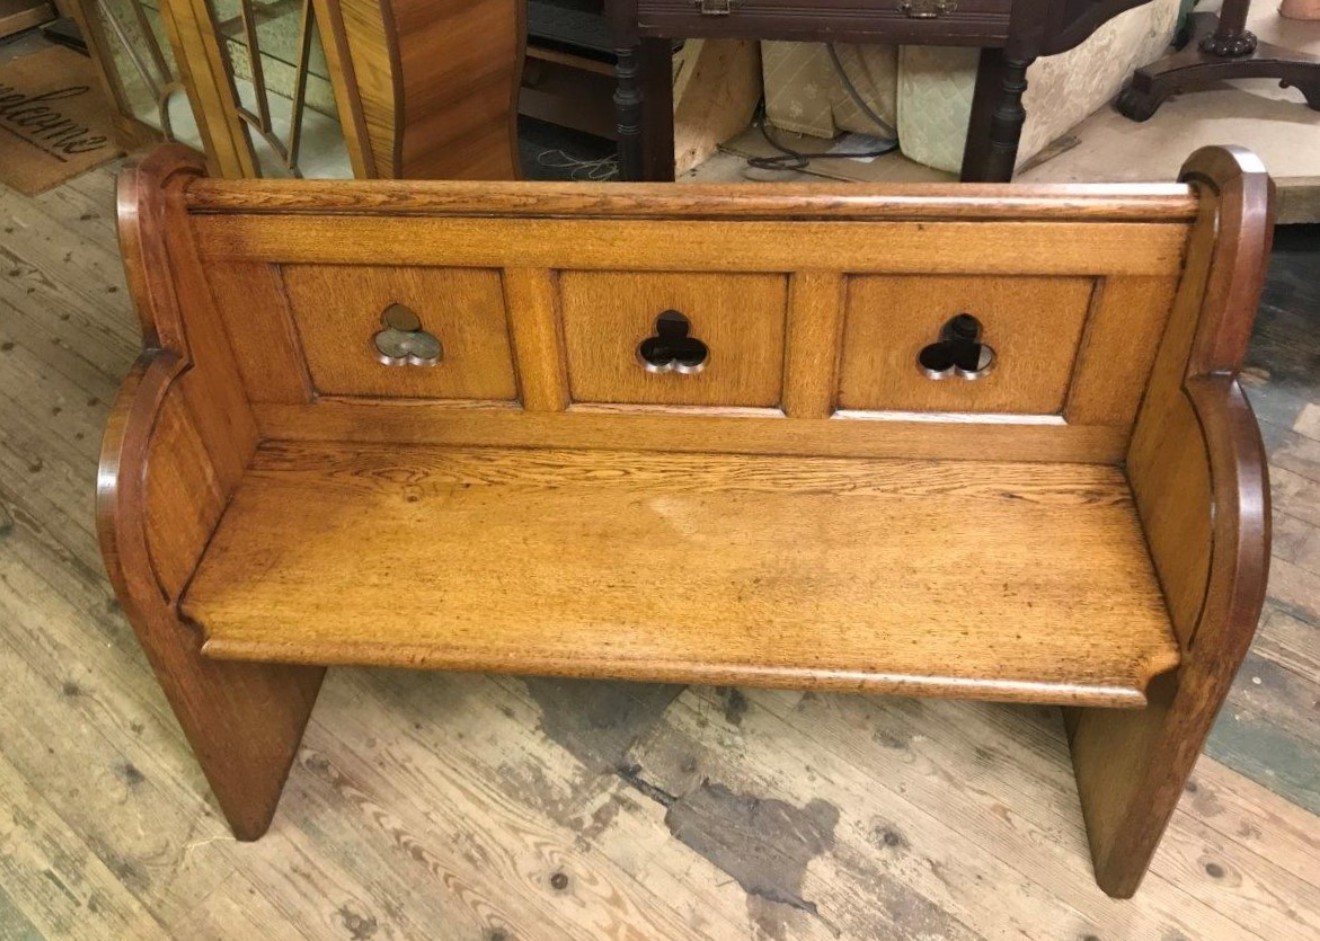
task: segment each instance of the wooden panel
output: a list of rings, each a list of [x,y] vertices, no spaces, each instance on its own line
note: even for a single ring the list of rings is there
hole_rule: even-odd
[[[206,265],[204,274],[215,302],[215,309],[226,330],[248,399],[253,402],[302,403],[310,400],[312,387],[278,269],[269,263],[239,263]]]
[[[399,133],[400,111],[397,64],[394,59],[386,21],[387,4],[374,0],[322,0],[331,12],[331,22],[342,26],[344,51],[341,55],[351,69],[343,78],[352,82],[350,93],[356,100],[370,153],[373,176],[399,177],[397,142]]]
[[[674,55],[673,118],[675,177],[681,176],[711,157],[722,143],[740,134],[752,121],[763,90],[759,41],[745,39],[690,40]]]
[[[728,16],[704,15],[697,5],[681,0],[637,0],[637,31],[644,36],[748,36],[782,40],[819,41],[829,36],[846,35],[853,41],[954,45],[1002,45],[1009,34],[1011,4],[1006,0],[963,0],[947,6],[945,13],[914,15],[898,4],[879,4],[871,0],[831,0],[825,3],[796,0],[744,0],[731,4]]]
[[[1137,428],[1128,464],[1148,541],[1162,581],[1173,624],[1180,638],[1189,643],[1193,635],[1205,600],[1212,545],[1213,504],[1210,466],[1201,426],[1189,401],[1180,395],[1166,403],[1159,418]]]
[[[377,55],[364,62],[355,63],[350,45],[350,28],[370,45],[371,37],[383,35],[380,5],[370,3],[345,3],[341,0],[311,0],[328,74],[335,77],[331,85],[353,175],[357,179],[379,177],[377,154],[384,153],[386,167],[392,166],[390,146],[380,151],[380,129],[392,127],[392,83],[386,57]],[[383,107],[385,116],[377,112],[370,126],[367,120],[367,109]],[[349,24],[352,19],[366,19],[365,23]]]
[[[0,39],[7,39],[19,33],[47,22],[55,18],[54,8],[45,0],[0,0]]]
[[[398,178],[513,179],[518,176],[515,123],[523,38],[522,4],[509,0],[492,3],[458,0],[316,0],[317,17],[328,35],[324,42],[340,113],[347,118],[349,146],[363,151],[354,164],[373,175]]]
[[[1119,469],[1084,465],[1015,465],[591,453],[342,447],[267,445],[254,462],[185,598],[184,610],[204,627],[211,656],[623,677],[644,680],[801,686],[1051,702],[1140,705],[1148,678],[1177,664],[1177,652],[1123,475]],[[363,566],[362,558],[389,560],[389,565]]]
[[[1064,414],[1070,422],[1118,425],[1130,425],[1134,421],[1167,320],[1177,286],[1176,278],[1107,278],[1098,283]]]
[[[562,272],[559,281],[571,393],[574,402],[633,403],[681,405],[777,406],[782,386],[787,279],[776,275],[667,273],[658,274]],[[638,345],[655,334],[657,315],[672,308],[690,320],[690,335],[706,343],[710,354],[702,371],[692,374],[649,372],[638,358]]]
[[[840,407],[853,409],[1040,414],[1056,414],[1062,410],[1094,283],[1086,278],[1022,278],[983,276],[979,277],[855,277],[849,280],[841,375]],[[938,381],[925,376],[916,363],[922,348],[939,340],[942,327],[955,315],[970,312],[982,322],[984,340],[996,351],[991,372],[972,381],[955,375]]]
[[[487,182],[479,186],[458,181],[361,181],[346,187],[341,181],[307,180],[292,186],[282,182],[254,180],[238,186],[224,180],[200,179],[191,184],[186,195],[190,211],[212,213],[350,214],[565,215],[661,218],[816,219],[891,221],[1027,221],[1152,222],[1168,224],[1185,236],[1188,223],[1196,218],[1198,201],[1188,184],[1076,184],[1043,186],[1027,184],[892,184],[775,183],[670,184],[624,183]]]
[[[463,398],[512,401],[517,395],[500,275],[494,271],[418,268],[286,266],[282,273],[313,385],[320,394],[421,398]],[[382,312],[396,302],[414,310],[423,328],[441,340],[443,359],[436,366],[384,365],[379,358],[372,339],[382,328]]]
[[[370,216],[317,216],[203,215],[193,217],[206,257],[334,264],[438,264],[495,268],[512,263],[528,267],[690,271],[785,271],[815,269],[923,274],[934,273],[1096,275],[1116,274],[1167,275],[1179,269],[1186,230],[1179,226],[1137,223],[1120,225],[1065,222],[955,223],[768,221],[717,222],[684,220],[437,218],[400,219]]]
[[[503,272],[503,281],[518,367],[518,377],[522,404],[530,411],[562,411],[569,403],[569,393],[558,304],[558,286],[556,273],[543,269],[510,268]]]
[[[200,636],[179,619],[176,598],[256,448],[257,432],[230,349],[185,226],[179,224],[181,183],[200,170],[197,157],[178,146],[159,150],[119,176],[120,243],[148,349],[124,383],[108,423],[97,480],[97,531],[106,566],[117,596],[237,838],[256,839],[268,826],[324,672],[318,668],[288,668],[258,664],[220,664],[200,658]]]
[[[1169,462],[1150,463],[1150,454],[1140,455],[1144,466],[1132,481],[1141,499],[1141,516],[1185,656],[1180,670],[1151,684],[1151,708],[1121,717],[1109,711],[1077,710],[1068,713],[1068,727],[1081,800],[1099,883],[1109,894],[1130,898],[1138,886],[1250,646],[1262,608],[1270,556],[1270,509],[1266,463],[1258,427],[1236,379],[1223,375],[1192,377],[1173,411],[1156,420],[1145,410],[1132,451],[1146,450],[1145,429],[1180,414],[1189,402],[1201,447],[1181,452],[1192,432],[1181,417],[1163,426],[1169,433],[1159,441]],[[1263,257],[1251,252],[1243,268],[1263,264]],[[1196,513],[1211,521],[1212,534],[1204,535]],[[1251,319],[1255,304],[1231,315]],[[1193,467],[1196,459],[1208,460],[1208,472]],[[1203,499],[1204,477],[1209,479],[1211,499]]]
[[[128,488],[105,499],[123,499],[122,517],[104,524],[102,540],[126,543],[141,537],[140,556],[148,556],[160,590],[150,601],[175,601],[193,570],[231,494],[238,485],[259,438],[253,414],[242,389],[240,373],[187,226],[167,223],[168,215],[179,211],[178,184],[200,170],[198,155],[179,147],[183,159],[176,164],[167,148],[147,157],[142,167],[128,167],[122,175],[119,194],[121,251],[143,325],[144,345],[166,347],[155,366],[144,366],[152,392],[139,404],[124,433],[133,454],[123,472],[137,477]],[[150,176],[164,163],[176,172],[169,192]],[[111,491],[121,487],[116,467],[100,485]]]
[[[1177,636],[1188,646],[1197,627],[1208,584],[1213,521],[1211,473],[1203,433],[1191,403],[1183,390],[1189,356],[1197,333],[1215,239],[1215,228],[1210,217],[1195,231],[1191,240],[1186,274],[1162,338],[1133,433],[1126,465]]]
[[[789,346],[785,373],[784,410],[792,418],[824,418],[833,411],[837,389],[836,375],[839,357],[846,280],[835,272],[804,271],[794,274],[790,283]]]
[[[210,169],[233,180],[258,176],[258,162],[251,146],[248,129],[239,115],[239,103],[228,68],[228,61],[219,41],[217,27],[207,0],[178,0],[159,5],[162,18],[199,132]]]
[[[150,436],[147,457],[144,512],[148,551],[164,598],[178,598],[196,566],[208,541],[224,510],[232,482],[218,478],[206,447],[186,409],[182,395],[175,394],[163,402]]]
[[[524,4],[519,0],[387,0],[388,40],[393,47],[398,70],[397,87],[401,97],[396,147],[398,174],[406,178],[510,180],[520,176],[516,137],[517,99],[525,38]]]
[[[559,415],[538,414],[511,408],[472,407],[471,403],[441,403],[322,399],[314,406],[256,405],[254,409],[264,438],[296,440],[328,440],[539,447],[627,448],[631,449],[934,459],[952,458],[1035,461],[1121,462],[1128,448],[1129,432],[1124,428],[1031,422],[967,421],[948,415],[938,423],[859,413],[837,413],[830,421],[789,419],[772,410],[703,409],[698,407],[576,406]]]
[[[1187,656],[1177,674],[1151,687],[1152,708],[1122,721],[1107,713],[1083,712],[1069,720],[1078,787],[1099,885],[1113,896],[1130,897],[1140,883],[1253,637],[1264,600],[1270,552],[1269,484],[1260,432],[1236,378],[1260,299],[1273,228],[1273,186],[1258,158],[1241,149],[1203,148],[1189,159],[1182,174],[1204,188],[1202,215],[1190,239],[1187,266],[1135,426],[1127,470],[1152,557],[1179,641]]]

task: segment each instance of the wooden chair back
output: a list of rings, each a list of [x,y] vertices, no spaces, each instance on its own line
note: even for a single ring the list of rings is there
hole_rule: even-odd
[[[168,267],[183,286],[177,315],[181,334],[202,318],[221,326],[263,437],[693,450],[921,458],[957,457],[1115,462],[1125,458],[1140,403],[1187,266],[1201,205],[1194,184],[1047,187],[995,186],[906,187],[593,185],[227,181],[202,178],[184,163],[159,221],[167,234]],[[444,350],[440,364],[383,365],[375,342],[393,305],[402,305]],[[665,311],[675,311],[708,353],[699,370],[644,366],[638,352]],[[970,315],[993,359],[986,371],[952,368],[937,378],[920,366],[923,350],[941,343],[957,315]],[[1185,302],[1194,309],[1203,283],[1188,283]]]

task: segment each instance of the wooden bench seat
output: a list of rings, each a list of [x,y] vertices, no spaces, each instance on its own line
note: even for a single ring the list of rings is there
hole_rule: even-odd
[[[179,147],[158,150],[120,180],[121,246],[144,331],[144,353],[124,383],[105,435],[97,507],[100,544],[119,597],[236,835],[254,840],[267,829],[327,665],[358,664],[982,698],[1063,705],[1099,885],[1117,897],[1135,891],[1251,640],[1263,598],[1269,547],[1268,483],[1259,432],[1236,377],[1261,289],[1270,240],[1272,184],[1249,153],[1210,148],[1193,155],[1177,185],[1041,187],[667,186],[208,180],[195,157]]]
[[[589,451],[534,451],[275,443],[258,450],[185,594],[181,610],[203,629],[208,656],[245,660],[338,663],[928,694],[1080,705],[1143,706],[1150,677],[1176,667],[1179,654],[1126,480],[1119,469],[1101,465],[894,461]]]

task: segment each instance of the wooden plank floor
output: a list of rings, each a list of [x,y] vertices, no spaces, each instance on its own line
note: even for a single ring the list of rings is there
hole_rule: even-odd
[[[101,169],[35,199],[0,190],[0,939],[526,939],[1047,939],[1163,941],[1320,939],[1320,722],[1320,290],[1316,283],[1320,232],[1284,231],[1251,360],[1251,396],[1264,420],[1274,465],[1277,547],[1264,627],[1143,888],[1133,902],[1110,901],[1093,885],[1058,710],[850,696],[353,670],[331,671],[270,835],[254,845],[232,841],[103,576],[93,533],[92,496],[100,424],[139,343],[114,244],[111,172]]]

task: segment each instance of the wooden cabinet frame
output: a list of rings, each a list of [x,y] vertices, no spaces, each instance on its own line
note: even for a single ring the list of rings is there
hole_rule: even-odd
[[[525,37],[524,0],[497,0],[481,4],[419,0],[301,0],[290,132],[281,140],[273,129],[260,53],[251,58],[256,108],[243,105],[209,0],[160,0],[160,16],[179,73],[167,83],[187,93],[211,175],[232,179],[263,176],[253,138],[261,138],[285,164],[285,173],[297,175],[309,54],[314,24],[318,24],[351,169],[356,178],[517,179],[517,101]],[[79,0],[74,11],[115,109],[115,125],[121,144],[130,149],[148,146],[170,136],[133,115],[122,80],[114,73],[111,40],[104,27],[101,0]],[[255,10],[244,0],[241,10],[248,49],[259,48]]]

